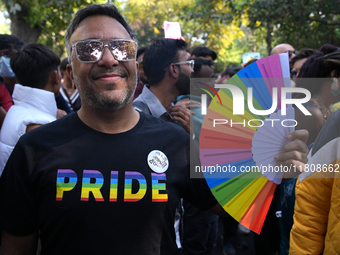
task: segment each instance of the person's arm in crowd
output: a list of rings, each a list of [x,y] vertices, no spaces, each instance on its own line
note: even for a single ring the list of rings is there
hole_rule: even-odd
[[[5,86],[5,85],[1,83],[0,86],[0,100],[2,108],[7,112],[12,105],[13,105],[13,103],[11,95],[8,90]]]
[[[57,119],[61,118],[67,115],[68,113],[65,111],[61,109],[58,109],[57,112]]]
[[[42,125],[43,124],[29,124],[26,129],[26,134],[29,131],[34,129]],[[58,109],[57,112],[57,119],[61,118],[66,115],[68,114],[63,110]]]
[[[42,125],[40,124],[30,124],[28,125],[27,125],[26,129],[26,133],[29,131],[34,129]]]
[[[36,255],[37,251],[38,237],[38,231],[30,235],[24,236],[15,236],[8,233],[4,231],[2,231],[2,239],[0,251],[0,255]]]
[[[179,106],[181,106],[190,110],[191,109],[200,108],[201,103],[197,101],[189,99],[190,98],[186,98],[184,99],[183,99],[179,101],[174,105]],[[195,112],[191,111],[192,114],[196,114]]]
[[[173,120],[178,121],[182,126],[185,131],[191,136],[193,133],[193,127],[191,115],[191,111],[188,109],[184,107],[177,105],[170,107],[169,112],[170,115],[172,116]]]

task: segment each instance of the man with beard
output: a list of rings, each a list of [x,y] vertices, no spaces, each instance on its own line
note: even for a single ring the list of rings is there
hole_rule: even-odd
[[[194,60],[188,60],[188,56],[186,52],[187,45],[185,41],[173,39],[161,39],[154,42],[147,50],[144,56],[143,62],[144,72],[147,77],[149,84],[145,86],[141,94],[134,100],[133,104],[136,109],[161,119],[168,122],[173,122],[178,121],[187,133],[191,134],[190,127],[191,111],[183,106],[175,106],[173,103],[177,96],[187,94],[189,93],[190,79],[191,73],[193,72]]]
[[[147,50],[144,55],[143,64],[144,68],[144,72],[150,84],[144,86],[142,93],[133,101],[133,106],[138,110],[171,123],[178,121],[187,133],[192,134],[193,125],[190,124],[191,118],[191,114],[190,110],[182,106],[175,106],[173,103],[177,96],[187,94],[190,89],[190,78],[194,65],[194,60],[188,60],[188,56],[186,52],[187,45],[185,41],[173,39],[161,39],[154,42]],[[182,202],[180,202],[177,207],[175,214],[175,227],[164,227],[163,232],[163,236],[170,236],[170,238],[163,238],[161,250],[169,250],[173,254],[178,254],[181,248],[180,235],[180,222],[182,218]],[[169,235],[175,229],[176,237]],[[169,215],[165,215],[166,221]]]
[[[190,179],[190,136],[181,128],[135,110],[132,106],[132,99],[137,80],[138,64],[135,59],[137,47],[136,36],[125,20],[114,6],[93,5],[79,11],[69,26],[65,36],[69,59],[67,71],[72,83],[78,89],[82,103],[81,107],[77,112],[70,114],[59,120],[28,132],[19,140],[8,161],[0,180],[0,225],[3,232],[1,254],[36,254],[37,240],[41,240],[41,254],[118,254],[159,255],[162,237],[171,239],[162,235],[163,225],[167,225],[168,236],[174,236],[174,213],[182,196],[203,209],[215,208],[223,214],[223,209],[217,203],[203,179]],[[171,64],[177,75],[179,70],[177,64]],[[191,67],[185,65],[187,73],[191,73]],[[161,254],[174,254],[169,251]]]
[[[11,255],[36,254],[38,236],[41,241],[41,254],[86,255],[98,254],[137,255],[159,255],[162,236],[162,227],[165,223],[169,230],[174,223],[170,216],[167,221],[163,215],[173,215],[181,196],[202,209],[212,208],[216,212],[223,212],[223,208],[217,203],[203,179],[190,179],[190,151],[198,147],[189,148],[190,136],[180,128],[148,115],[135,111],[132,106],[132,97],[135,89],[138,65],[135,60],[137,47],[136,36],[126,21],[114,6],[92,5],[78,11],[68,28],[65,37],[69,61],[67,68],[69,76],[79,92],[82,103],[80,110],[56,121],[28,132],[21,137],[11,155],[0,179],[0,225],[3,230],[1,249],[1,255]],[[291,142],[296,161],[306,161],[305,146],[296,151],[298,143]],[[284,159],[291,154],[287,151],[280,156]],[[293,138],[301,137],[298,132],[294,132]],[[292,156],[286,163],[291,164]],[[195,161],[193,167],[200,163]]]

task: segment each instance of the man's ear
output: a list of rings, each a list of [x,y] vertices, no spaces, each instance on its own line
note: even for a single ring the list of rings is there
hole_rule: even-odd
[[[178,70],[176,66],[177,65],[171,64],[168,69],[169,69],[170,75],[172,77],[177,79],[178,77]]]
[[[138,77],[137,82],[138,84],[139,79],[138,75],[139,71],[139,65],[138,61],[135,61],[136,65],[136,73],[137,77]]]
[[[61,81],[61,78],[59,74],[58,70],[54,70],[51,74],[50,77],[53,85],[60,85]]]
[[[336,79],[338,77],[337,70],[333,70],[330,75],[332,79],[333,78],[335,77]]]
[[[56,97],[57,95],[58,97],[60,87],[61,85],[61,79],[59,75],[58,70],[53,70],[50,75],[48,81],[48,82],[44,88],[43,89],[54,93]]]
[[[73,73],[72,66],[69,64],[67,64],[66,69],[67,74],[70,79],[72,83],[72,88],[76,89],[75,83],[74,82]]]

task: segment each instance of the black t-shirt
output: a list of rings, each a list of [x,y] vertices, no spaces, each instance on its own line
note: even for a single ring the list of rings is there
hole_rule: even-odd
[[[211,208],[216,202],[206,184],[204,179],[190,179],[189,156],[190,138],[180,127],[141,113],[139,121],[135,127],[126,132],[118,134],[107,134],[96,131],[85,125],[79,118],[77,114],[73,113],[29,132],[21,137],[8,161],[0,181],[0,212],[1,224],[6,232],[15,235],[28,235],[39,229],[42,246],[42,254],[131,254],[146,255],[159,254],[164,214],[167,220],[163,224],[169,224],[169,230],[173,225],[173,215],[180,198],[184,198],[202,209]],[[154,150],[168,159],[168,170],[163,173],[151,171],[149,155]]]

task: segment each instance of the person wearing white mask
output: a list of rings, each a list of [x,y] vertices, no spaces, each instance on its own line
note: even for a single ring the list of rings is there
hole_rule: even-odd
[[[14,72],[11,68],[10,63],[10,59],[13,54],[18,51],[22,49],[24,45],[22,41],[17,37],[12,35],[2,34],[0,34],[0,82],[1,82],[6,85],[7,88],[12,95],[12,93],[15,83],[17,83]]]

